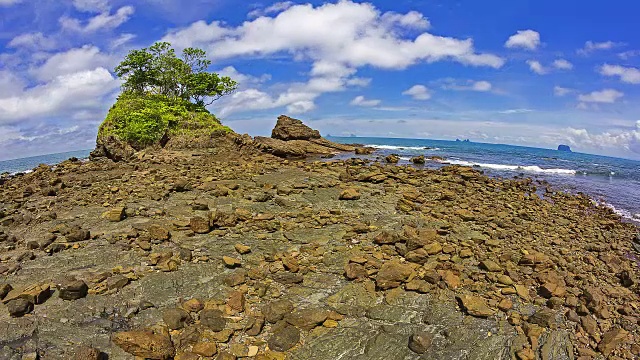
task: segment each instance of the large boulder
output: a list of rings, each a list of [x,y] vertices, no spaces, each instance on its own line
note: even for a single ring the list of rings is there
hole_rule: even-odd
[[[272,132],[272,138],[285,141],[296,140],[308,140],[321,138],[319,131],[312,129],[306,125],[304,125],[302,121],[297,119],[291,118],[285,115],[280,115],[276,125]]]

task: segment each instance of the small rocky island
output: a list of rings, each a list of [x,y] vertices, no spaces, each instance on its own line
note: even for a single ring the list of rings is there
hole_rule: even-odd
[[[571,146],[565,145],[559,145],[557,150],[563,152],[572,152],[571,148],[569,147]]]
[[[424,168],[424,156],[409,165],[397,165],[395,157],[378,162],[369,148],[331,143],[297,119],[280,115],[270,138],[236,134],[200,107],[165,99],[121,97],[103,123],[90,162],[71,159],[55,166],[39,166],[34,172],[3,179],[0,192],[0,359],[189,359],[323,360],[454,359],[637,359],[639,355],[640,282],[638,272],[640,240],[635,226],[621,221],[619,216],[583,195],[570,195],[529,179],[495,179],[469,167],[445,166],[437,170]],[[347,160],[312,160],[341,151],[361,155]]]

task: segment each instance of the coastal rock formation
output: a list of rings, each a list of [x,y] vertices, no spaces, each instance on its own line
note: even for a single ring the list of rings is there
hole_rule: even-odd
[[[291,118],[284,115],[279,116],[276,125],[272,132],[271,138],[261,137],[255,137],[254,141],[257,147],[263,151],[280,157],[291,158],[298,158],[310,155],[328,155],[343,151],[344,152],[352,152],[356,150],[355,146],[340,144],[332,142],[321,137],[319,132],[303,124],[301,120]]]
[[[559,151],[568,152],[572,152],[571,148],[569,147],[571,146],[565,145],[559,145],[557,150]]]
[[[111,359],[196,359],[203,357],[312,360],[455,359],[637,359],[640,355],[640,282],[638,274],[637,228],[585,196],[556,191],[536,180],[491,178],[469,167],[445,166],[439,169],[393,164],[371,157],[329,161],[286,161],[258,150],[250,136],[237,136],[217,147],[140,152],[128,161],[68,161],[7,178],[0,188],[0,298],[0,358],[72,359],[87,346],[91,355],[103,352]],[[287,143],[322,139],[273,140]]]

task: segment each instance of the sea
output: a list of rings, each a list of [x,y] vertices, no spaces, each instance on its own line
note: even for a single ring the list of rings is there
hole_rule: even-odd
[[[597,202],[610,207],[626,220],[640,225],[640,161],[574,152],[564,152],[548,149],[472,142],[397,138],[357,137],[343,137],[327,136],[329,140],[341,143],[356,143],[371,146],[378,150],[373,156],[399,155],[402,163],[410,164],[411,157],[423,155],[427,158],[426,168],[437,168],[450,164],[472,166],[493,177],[508,178],[525,176],[549,182],[554,189],[574,193],[581,192],[587,194]],[[27,172],[41,164],[53,165],[72,157],[86,160],[91,150],[82,150],[70,152],[0,161],[0,174],[6,173],[13,174],[21,172]],[[357,155],[345,154],[339,157],[353,157]]]

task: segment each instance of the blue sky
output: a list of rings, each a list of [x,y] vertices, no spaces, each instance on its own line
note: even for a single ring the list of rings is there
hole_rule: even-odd
[[[237,92],[212,104],[211,110],[236,131],[267,136],[280,113],[301,118],[324,134],[448,139],[467,138],[478,141],[554,148],[564,142],[578,151],[640,159],[640,26],[637,20],[640,3],[629,0],[607,3],[600,1],[504,1],[493,0],[429,1],[407,0],[361,2],[194,0],[187,3],[176,0],[0,0],[0,160],[93,147],[97,128],[118,93],[120,82],[111,71],[128,51],[164,39],[178,48],[194,46],[207,50],[213,62],[212,70],[234,77],[241,84]]]

